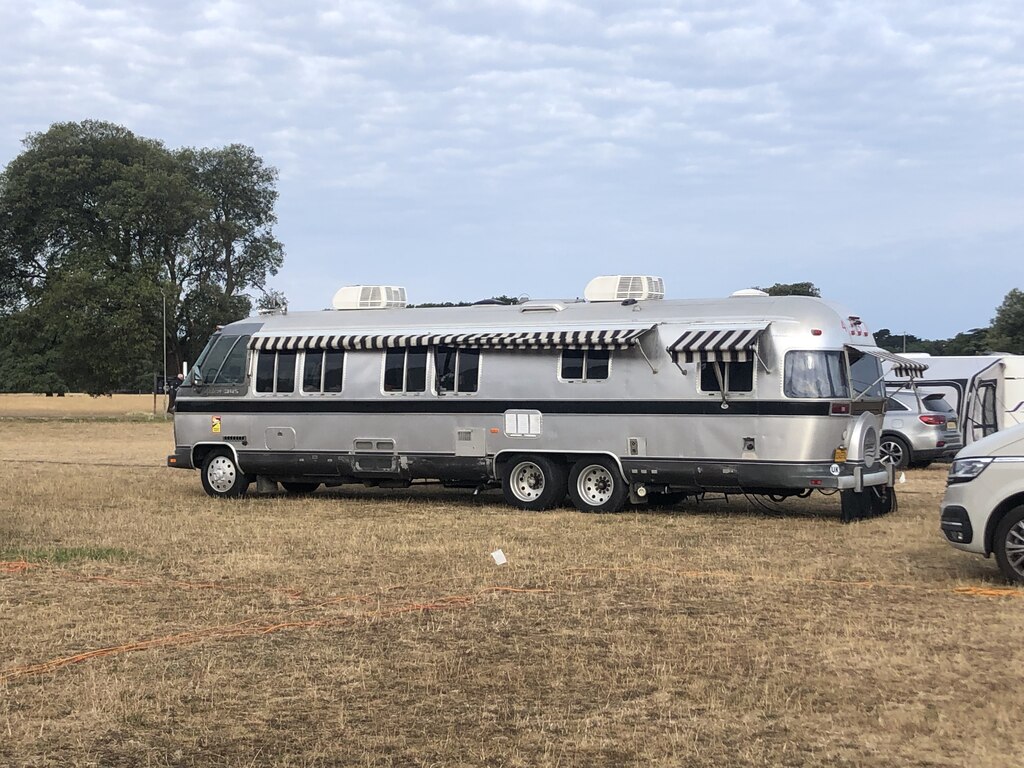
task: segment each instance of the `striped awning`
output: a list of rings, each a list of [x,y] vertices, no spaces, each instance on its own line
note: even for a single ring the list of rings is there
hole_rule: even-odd
[[[770,322],[722,325],[696,325],[686,329],[678,339],[667,347],[667,351],[675,358],[687,363],[698,361],[703,362],[743,362],[753,359],[753,351],[761,334],[765,331]]]
[[[444,346],[474,349],[533,350],[564,349],[626,349],[638,343],[640,337],[651,330],[653,326],[624,328],[593,328],[582,330],[534,331],[506,331],[420,334],[378,334],[254,335],[249,342],[250,348],[263,351],[296,350],[378,350],[413,347]]]
[[[849,344],[850,348],[862,353],[872,355],[881,361],[890,363],[892,374],[900,378],[909,378],[922,375],[929,366],[917,359],[903,357],[878,347],[866,347]]]

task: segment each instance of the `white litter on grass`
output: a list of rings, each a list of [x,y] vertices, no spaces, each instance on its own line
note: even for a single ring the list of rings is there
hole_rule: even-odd
[[[905,472],[901,472],[898,481],[901,485],[902,484],[906,482],[906,477]]]
[[[507,559],[502,550],[498,549],[490,553],[496,565],[503,565],[507,563]]]

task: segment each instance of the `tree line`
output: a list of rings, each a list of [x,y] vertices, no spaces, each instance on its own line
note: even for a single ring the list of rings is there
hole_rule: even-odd
[[[27,135],[23,150],[0,174],[0,391],[108,393],[117,389],[148,390],[155,372],[180,370],[182,361],[194,361],[216,327],[250,315],[255,297],[261,307],[282,305],[286,297],[266,286],[282,265],[285,248],[274,236],[277,171],[262,160],[251,147],[235,143],[221,148],[168,148],[160,141],[142,137],[115,123],[88,121],[53,124],[47,131]],[[894,352],[919,351],[937,354],[977,354],[989,351],[1024,353],[1024,293],[1014,288],[996,311],[991,327],[974,329],[945,340],[928,340],[883,329],[874,334],[879,345]],[[813,282],[777,284],[763,289],[771,295],[821,295]],[[515,297],[497,296],[492,303],[517,303]],[[428,306],[463,306],[464,302],[447,302]]]
[[[968,330],[947,339],[922,339],[912,334],[893,332],[886,327],[873,333],[877,346],[895,353],[908,352],[928,353],[934,355],[962,355],[971,356],[992,353],[1024,354],[1024,292],[1019,289],[1011,289],[995,312],[990,326]],[[760,289],[773,296],[796,295],[820,297],[820,290],[811,282],[777,283],[772,286]]]
[[[284,248],[274,235],[277,172],[247,146],[169,149],[160,141],[138,136],[121,126],[99,120],[53,124],[47,131],[28,135],[22,152],[0,173],[0,389],[7,391],[79,391],[102,394],[118,387],[148,389],[155,371],[162,371],[165,318],[168,369],[179,370],[182,361],[194,360],[216,326],[248,316],[254,299],[283,263]]]

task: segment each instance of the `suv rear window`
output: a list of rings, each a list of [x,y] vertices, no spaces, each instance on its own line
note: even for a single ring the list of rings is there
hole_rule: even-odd
[[[945,413],[953,410],[942,394],[930,394],[921,399],[926,410],[936,412]]]

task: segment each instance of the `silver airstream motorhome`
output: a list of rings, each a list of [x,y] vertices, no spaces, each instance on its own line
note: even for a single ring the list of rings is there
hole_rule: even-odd
[[[707,492],[741,493],[780,500],[813,492],[840,493],[843,520],[887,512],[893,505],[892,471],[878,461],[880,422],[885,393],[880,361],[887,360],[905,373],[920,372],[926,366],[879,349],[859,317],[818,298],[772,296],[749,290],[718,300],[664,300],[661,279],[644,276],[602,276],[589,283],[583,300],[530,301],[509,306],[490,303],[456,308],[406,308],[404,290],[387,286],[356,286],[339,290],[333,310],[260,316],[230,324],[213,336],[177,395],[174,450],[169,466],[200,469],[203,487],[213,497],[242,495],[252,483],[298,494],[350,482],[399,487],[424,478],[475,489],[500,486],[509,504],[531,511],[552,508],[569,495],[579,510],[613,512],[633,504],[663,504]]]

